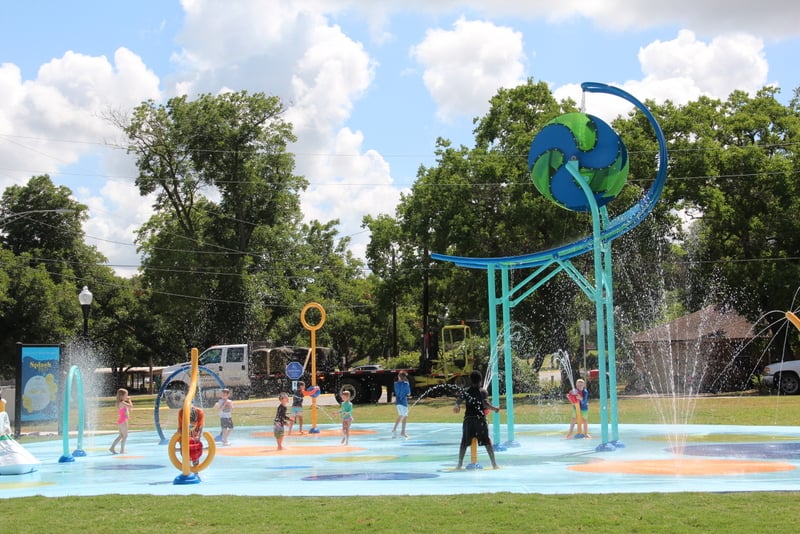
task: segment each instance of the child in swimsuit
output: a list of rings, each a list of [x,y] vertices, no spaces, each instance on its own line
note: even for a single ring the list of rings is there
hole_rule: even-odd
[[[340,414],[342,421],[342,432],[343,436],[341,442],[342,444],[347,445],[349,444],[349,437],[350,429],[353,419],[353,406],[350,400],[351,396],[349,390],[341,390],[340,395],[342,401],[340,407]]]
[[[273,433],[276,439],[278,451],[284,450],[283,444],[284,434],[284,428],[289,422],[293,422],[293,419],[287,415],[287,408],[289,400],[287,392],[281,392],[279,395],[279,404],[274,421]]]
[[[113,454],[117,454],[115,445],[120,444],[120,453],[125,454],[125,446],[128,435],[128,423],[130,416],[130,411],[132,408],[132,403],[126,389],[122,388],[117,390],[116,403],[118,411],[118,417],[117,422],[119,433],[108,450]]]
[[[230,389],[226,388],[221,390],[221,398],[217,404],[220,410],[220,416],[221,438],[224,446],[231,445],[228,439],[234,428],[232,413],[233,403],[230,398]]]

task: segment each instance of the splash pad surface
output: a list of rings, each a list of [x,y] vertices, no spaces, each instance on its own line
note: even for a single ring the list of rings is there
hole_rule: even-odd
[[[109,494],[181,494],[271,496],[390,495],[432,495],[503,492],[554,494],[586,494],[660,492],[800,491],[800,436],[794,427],[761,427],[686,425],[620,425],[620,436],[626,447],[612,451],[596,452],[600,439],[564,439],[567,425],[516,425],[514,438],[518,445],[496,453],[500,469],[492,470],[484,448],[478,449],[479,470],[455,470],[461,429],[460,424],[408,424],[409,440],[391,438],[391,424],[355,424],[348,446],[342,446],[339,425],[321,425],[317,434],[291,435],[284,440],[288,450],[278,452],[269,427],[238,427],[231,436],[232,446],[219,447],[210,467],[200,473],[201,483],[190,485],[172,484],[179,472],[170,464],[166,445],[160,445],[156,431],[131,433],[128,442],[128,455],[111,455],[107,450],[115,435],[90,436],[83,441],[87,455],[69,463],[59,463],[61,440],[22,444],[43,463],[37,471],[28,474],[0,476],[0,498],[41,495],[50,497]],[[464,465],[471,460],[468,449]],[[206,428],[217,435],[216,427]]]

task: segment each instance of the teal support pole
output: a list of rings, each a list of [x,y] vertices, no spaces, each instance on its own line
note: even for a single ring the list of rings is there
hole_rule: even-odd
[[[514,436],[513,366],[512,358],[511,329],[509,277],[509,267],[504,264],[501,268],[502,276],[502,290],[503,298],[502,302],[503,322],[504,359],[505,382],[507,429],[507,440],[505,444],[506,447],[519,446],[515,441]],[[499,414],[495,412],[494,417],[499,423]],[[499,384],[495,388],[496,392],[499,388]],[[499,402],[494,405],[499,406]]]
[[[604,261],[604,272],[606,291],[604,304],[606,311],[606,324],[608,355],[609,395],[609,404],[611,420],[611,439],[610,443],[616,448],[620,448],[625,446],[619,439],[618,418],[616,367],[615,328],[614,324],[613,303],[613,287],[612,266],[610,244],[604,244],[605,248]]]
[[[608,387],[606,375],[607,343],[607,331],[608,321],[613,321],[613,316],[606,318],[606,275],[603,260],[605,245],[602,235],[603,227],[599,208],[595,199],[594,194],[585,178],[579,171],[578,160],[568,161],[565,166],[586,195],[587,200],[592,216],[593,240],[594,283],[591,289],[591,298],[595,304],[597,332],[597,346],[599,374],[599,395],[601,438],[600,448],[606,448],[609,442],[608,413]]]
[[[497,375],[498,347],[497,318],[497,308],[498,304],[496,295],[495,268],[493,266],[487,269],[487,275],[489,303],[488,311],[489,315],[490,371],[495,376]],[[500,424],[499,417],[493,417],[493,443],[500,443]]]

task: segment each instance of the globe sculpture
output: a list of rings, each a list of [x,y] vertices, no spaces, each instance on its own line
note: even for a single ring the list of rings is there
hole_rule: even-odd
[[[562,115],[548,122],[533,140],[529,153],[528,164],[532,181],[541,194],[556,204],[569,210],[585,212],[591,209],[587,196],[566,164],[573,159],[577,161],[579,171],[590,187],[598,207],[601,207],[616,197],[625,185],[629,168],[627,150],[617,133],[604,121],[592,115],[577,112]]]

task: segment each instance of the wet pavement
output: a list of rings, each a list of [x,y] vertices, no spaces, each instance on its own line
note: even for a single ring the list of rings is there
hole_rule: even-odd
[[[564,439],[565,425],[515,425],[514,446],[495,452],[500,469],[493,470],[483,446],[477,450],[478,469],[455,470],[461,430],[460,424],[408,423],[410,439],[392,438],[390,424],[360,424],[356,420],[348,446],[342,445],[340,424],[319,424],[318,433],[287,436],[284,451],[277,451],[271,427],[236,427],[228,447],[218,444],[214,456],[195,484],[175,484],[182,472],[171,463],[167,445],[161,444],[156,431],[135,432],[130,435],[126,454],[111,455],[107,450],[115,434],[84,437],[85,457],[74,457],[74,462],[60,463],[62,440],[25,444],[25,448],[42,462],[34,473],[0,476],[0,499],[34,495],[52,496],[113,494],[181,494],[275,496],[386,495],[429,495],[502,492],[556,494],[665,492],[800,491],[800,436],[796,427],[763,427],[687,425],[619,425],[619,436],[625,447],[596,453],[600,439]],[[468,449],[464,465],[471,464],[471,453]],[[205,428],[216,435],[219,428]]]

